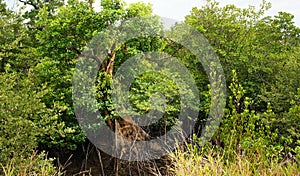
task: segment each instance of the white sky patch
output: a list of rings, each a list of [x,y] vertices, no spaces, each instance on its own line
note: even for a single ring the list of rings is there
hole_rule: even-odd
[[[143,0],[142,2],[150,3],[153,4],[154,13],[162,17],[166,17],[174,19],[181,21],[184,20],[184,16],[189,15],[192,8],[197,7],[199,8],[204,5],[206,1],[202,0]],[[283,0],[285,1],[277,0],[267,0],[272,3],[272,8],[268,11],[266,13],[267,16],[272,16],[277,15],[279,11],[289,12],[295,16],[294,20],[297,26],[300,26],[300,0]],[[237,7],[246,8],[250,5],[254,6],[258,9],[260,4],[262,3],[262,0],[216,0],[223,6],[229,4],[233,4],[237,6]],[[125,0],[125,2],[129,3],[138,2],[142,0]]]
[[[162,17],[165,17],[180,21],[184,21],[184,16],[189,15],[192,8],[197,7],[199,8],[205,4],[206,0],[123,0],[127,3],[142,2],[149,3],[153,4],[153,9],[154,13]],[[300,0],[267,0],[272,3],[272,8],[265,14],[272,16],[277,15],[279,11],[289,12],[295,16],[294,20],[297,26],[300,26]],[[233,4],[238,7],[247,8],[250,4],[258,8],[262,1],[263,0],[216,0],[223,6],[227,4]],[[16,8],[19,0],[4,0],[9,5],[7,6]],[[100,5],[100,0],[95,0],[94,7],[97,9]]]

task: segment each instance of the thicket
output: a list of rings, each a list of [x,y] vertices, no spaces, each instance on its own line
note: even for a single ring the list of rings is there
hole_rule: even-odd
[[[138,3],[127,6],[120,0],[101,0],[102,11],[97,12],[85,1],[70,0],[66,3],[60,0],[42,2],[31,0],[23,1],[24,7],[17,11],[10,10],[3,0],[0,0],[0,81],[0,161],[2,168],[0,174],[11,175],[48,175],[59,174],[53,163],[53,159],[49,159],[43,150],[58,151],[75,150],[81,144],[87,140],[76,119],[72,97],[72,84],[75,67],[78,62],[78,54],[92,46],[107,49],[96,54],[103,60],[114,54],[115,59],[113,73],[115,74],[122,64],[135,55],[139,55],[143,70],[153,70],[141,75],[132,70],[130,72],[138,75],[130,87],[129,100],[135,113],[147,113],[152,109],[158,114],[163,114],[162,119],[145,130],[167,131],[176,121],[181,108],[179,93],[184,94],[191,99],[199,96],[200,103],[197,107],[190,105],[199,111],[197,122],[199,128],[195,129],[195,134],[201,134],[201,126],[208,120],[213,92],[210,82],[200,61],[192,52],[175,42],[161,36],[174,34],[193,45],[197,41],[189,38],[190,34],[178,32],[183,25],[188,25],[203,35],[214,50],[222,65],[226,79],[227,89],[226,105],[223,118],[215,133],[210,135],[209,143],[203,144],[203,137],[195,135],[185,151],[178,150],[173,153],[174,166],[171,170],[179,175],[193,174],[198,175],[216,174],[229,175],[237,174],[244,175],[299,175],[300,145],[300,82],[298,78],[300,74],[300,28],[293,23],[294,15],[281,11],[274,17],[264,15],[271,5],[264,1],[258,10],[251,6],[243,9],[230,5],[221,8],[217,2],[208,0],[206,5],[200,8],[193,8],[190,15],[186,16],[185,21],[169,30],[165,30],[158,17],[153,15],[151,5]],[[120,117],[111,99],[113,77],[102,70],[98,72],[95,90],[98,102],[97,106],[106,120]],[[146,54],[150,52],[161,52],[177,58],[192,74],[199,92],[196,96],[185,90],[189,88],[184,81],[190,78],[174,73],[168,59],[164,62],[146,60],[156,55]],[[114,25],[128,31],[133,29],[141,36],[118,44],[124,36],[109,32],[106,28]],[[155,95],[167,97],[160,105],[166,103],[165,109],[160,106],[151,106],[150,96]],[[128,26],[120,22],[134,17],[143,17],[150,20],[141,20],[137,26]],[[96,46],[103,38],[97,38],[99,33],[107,39],[102,46]],[[154,69],[162,67],[161,73],[154,73]],[[174,82],[175,76],[180,82]]]

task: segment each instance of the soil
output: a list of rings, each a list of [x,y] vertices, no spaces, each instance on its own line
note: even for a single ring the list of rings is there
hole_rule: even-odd
[[[132,162],[117,159],[97,149],[90,142],[86,142],[80,147],[71,153],[67,152],[64,154],[60,154],[58,158],[58,166],[64,172],[66,176],[85,176],[89,175],[96,176],[116,176],[114,175],[123,176],[146,176],[169,175],[168,170],[171,165],[171,160],[166,156],[156,160],[146,161]],[[118,165],[115,163],[119,163]]]

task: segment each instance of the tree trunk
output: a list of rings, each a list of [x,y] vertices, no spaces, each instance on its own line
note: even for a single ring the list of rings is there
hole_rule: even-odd
[[[91,0],[89,1],[90,9],[93,9],[93,5],[92,7],[93,3],[93,0]]]

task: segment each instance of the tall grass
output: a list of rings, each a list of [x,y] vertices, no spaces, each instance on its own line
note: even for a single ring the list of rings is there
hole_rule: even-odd
[[[281,176],[300,176],[299,164],[286,161],[279,161],[279,158],[266,158],[266,157],[262,150],[251,155],[240,155],[233,151],[225,151],[221,149],[208,147],[200,149],[194,146],[190,146],[184,151],[179,149],[172,153],[171,154],[172,161],[174,165],[170,170],[170,175],[185,176],[206,176],[210,175],[214,176],[218,176],[222,175],[227,176],[237,175],[242,176],[274,176],[272,175]],[[227,153],[232,153],[229,158]]]
[[[63,174],[60,170],[60,169],[54,167],[53,164],[53,159],[48,159],[44,153],[38,154],[34,151],[31,156],[31,157],[24,159],[17,158],[15,159],[13,158],[8,162],[4,164],[0,164],[0,175],[3,176],[58,176]]]

